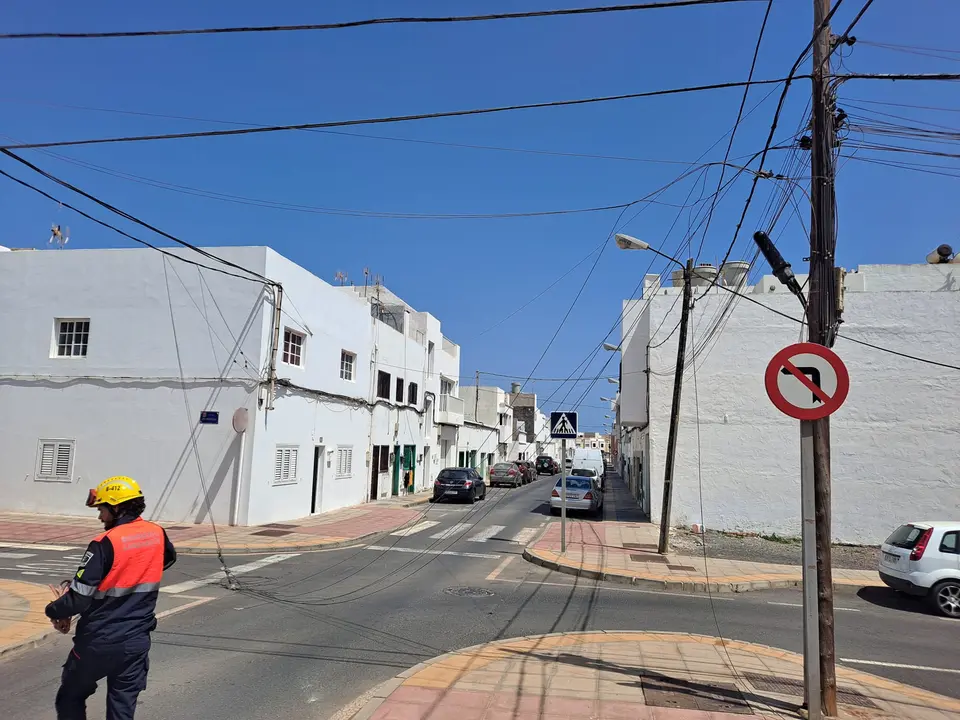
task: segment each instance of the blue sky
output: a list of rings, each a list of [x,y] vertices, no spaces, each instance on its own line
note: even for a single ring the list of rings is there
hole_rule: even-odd
[[[0,61],[7,70],[0,98],[0,134],[29,141],[218,128],[212,123],[74,109],[68,105],[263,124],[321,121],[566,99],[745,79],[766,3],[748,3],[583,17],[435,26],[390,26],[340,31],[118,40],[1,42]],[[61,156],[153,180],[248,198],[330,209],[423,214],[490,214],[575,209],[634,201],[669,182],[731,128],[740,100],[739,89],[671,97],[361,128],[348,131],[380,138],[313,132],[62,149]],[[462,373],[469,378],[478,370],[527,377],[556,329],[596,256],[515,316],[500,323],[597,247],[604,247],[594,274],[535,376],[566,378],[617,321],[621,300],[632,293],[652,257],[602,245],[617,221],[617,211],[508,219],[403,219],[282,210],[226,202],[150,187],[34,152],[26,157],[85,189],[199,246],[267,244],[328,281],[340,270],[361,283],[366,266],[413,306],[441,318],[445,334],[462,345]],[[9,0],[0,11],[4,31],[128,29],[326,22],[375,16],[488,12],[585,5],[562,0],[547,2],[189,2],[177,0],[145,7],[115,1],[95,4]],[[842,164],[838,187],[840,264],[919,262],[936,243],[957,241],[956,179],[852,161]],[[951,0],[877,0],[855,31],[865,41],[955,49],[960,6]],[[51,222],[71,225],[71,248],[127,246],[128,242],[8,182],[0,187],[0,245],[44,247]],[[813,30],[809,0],[775,0],[755,77],[784,76]],[[852,81],[841,86],[840,98],[960,108],[957,84]],[[868,46],[845,51],[844,70],[864,72],[958,72],[958,62]],[[675,252],[689,215],[667,236],[679,208],[649,204],[626,211],[619,228]],[[700,260],[717,261],[729,244],[750,183],[742,178],[717,208]],[[742,123],[732,154],[739,157],[761,149],[779,92],[775,92]],[[796,218],[786,214],[777,228],[783,253],[801,270],[806,238]],[[778,138],[796,129],[809,97],[809,82],[801,79],[790,92]],[[956,127],[960,114],[864,105],[868,108]],[[630,158],[600,159],[467,148],[411,140]],[[695,173],[659,198],[679,205],[701,177]],[[833,27],[846,27],[862,0],[845,0]],[[581,427],[597,429],[604,410],[584,406]],[[585,405],[596,406],[612,387],[603,381],[587,394]],[[762,184],[750,218],[759,218],[772,189]],[[754,228],[749,218],[734,258],[745,254]],[[558,388],[555,382],[529,383],[542,399]],[[608,355],[602,352],[586,371],[587,378],[599,373]],[[748,110],[771,90],[760,86],[749,93]],[[704,159],[722,159],[725,140]],[[767,167],[778,170],[782,157],[773,154]],[[949,165],[949,160],[893,156]],[[509,379],[488,377],[483,382],[509,385]],[[708,194],[719,176],[705,176]],[[26,175],[7,161],[3,169]],[[568,396],[579,398],[584,382]]]

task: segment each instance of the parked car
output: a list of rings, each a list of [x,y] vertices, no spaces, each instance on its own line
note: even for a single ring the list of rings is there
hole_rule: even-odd
[[[594,478],[571,475],[566,478],[566,501],[567,511],[582,511],[592,513],[602,519],[603,495],[601,490]],[[552,514],[557,515],[561,513],[562,499],[561,495],[562,479],[558,480],[552,492],[550,501]]]
[[[570,471],[570,475],[592,478],[600,488],[602,493],[606,491],[603,481],[603,478],[597,472],[595,468],[575,468]]]
[[[490,470],[490,486],[497,486],[508,485],[514,487],[518,487],[524,483],[523,473],[517,463],[511,462],[504,462],[493,465]]]
[[[519,460],[517,464],[523,475],[524,483],[528,483],[537,479],[538,476],[533,461]]]
[[[480,474],[474,468],[446,468],[439,473],[434,483],[433,500],[435,502],[445,499],[456,499],[465,500],[471,504],[486,497],[486,484]]]
[[[598,477],[602,480],[605,476],[605,464],[603,460],[601,451],[597,449],[590,449],[584,448],[574,450],[572,467],[577,468],[591,468],[596,470]]]
[[[558,464],[551,456],[541,455],[536,459],[536,467],[538,475],[541,474],[547,474],[551,475],[559,473],[560,469]]]
[[[933,610],[947,617],[960,618],[960,522],[937,522],[912,522],[899,526],[881,546],[879,562],[879,575],[883,582],[893,589],[913,595],[925,597]]]

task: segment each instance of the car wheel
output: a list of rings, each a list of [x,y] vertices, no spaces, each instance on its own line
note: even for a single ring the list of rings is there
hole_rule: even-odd
[[[932,589],[929,597],[934,610],[944,616],[954,618],[960,618],[960,581],[954,580],[948,580],[937,584]]]
[[[477,498],[476,490],[474,490],[470,495],[468,498],[467,502],[472,505],[476,502]]]

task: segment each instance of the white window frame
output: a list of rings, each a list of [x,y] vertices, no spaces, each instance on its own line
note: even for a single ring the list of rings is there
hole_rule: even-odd
[[[342,348],[340,362],[340,379],[350,382],[355,382],[356,378],[356,365],[357,355]]]
[[[299,447],[295,445],[277,445],[275,451],[275,467],[273,481],[273,486],[280,486],[294,484],[298,483],[298,463]]]
[[[353,446],[338,446],[336,455],[335,478],[344,479],[352,478],[353,474],[352,462],[353,458]]]
[[[75,463],[76,444],[75,440],[67,439],[61,439],[41,438],[38,443],[35,479],[40,480],[72,483]],[[67,454],[65,473],[61,471],[61,454],[64,450]],[[49,462],[44,462],[44,452],[45,446],[50,448]]]
[[[90,317],[58,317],[54,319],[50,358],[65,359],[85,359],[89,351]],[[72,351],[68,354],[60,354],[61,345],[60,341],[61,327],[63,323],[86,323],[86,329],[82,333],[85,337],[82,343],[77,342],[77,331],[75,327],[71,332],[71,342],[63,345]],[[83,351],[74,354],[74,349]]]
[[[284,331],[283,344],[281,350],[281,361],[288,366],[301,368],[304,366],[305,354],[305,346],[306,334],[285,326]],[[299,338],[298,354],[296,358],[297,362],[291,362],[293,355],[288,349],[293,345],[288,346],[289,338]]]

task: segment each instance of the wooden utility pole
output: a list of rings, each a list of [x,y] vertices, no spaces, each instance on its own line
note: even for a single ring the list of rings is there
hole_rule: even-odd
[[[814,0],[814,32],[820,31],[813,45],[812,93],[811,194],[812,206],[808,305],[809,341],[829,347],[834,343],[837,323],[837,287],[835,275],[835,165],[834,160],[835,138],[835,99],[831,80],[830,57],[832,49],[832,37],[829,25],[822,26],[830,11],[830,0]],[[834,612],[831,549],[831,496],[830,421],[828,417],[813,421],[814,485],[814,502],[816,521],[817,582],[820,682],[823,713],[829,717],[837,714],[834,629]]]
[[[685,356],[689,314],[692,297],[692,277],[694,259],[687,260],[683,273],[683,302],[679,329],[678,350],[673,391],[671,415],[665,465],[663,495],[658,553],[666,554],[668,550],[672,500],[672,491],[679,420],[682,384],[685,362]]]

